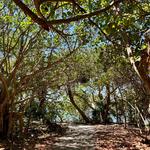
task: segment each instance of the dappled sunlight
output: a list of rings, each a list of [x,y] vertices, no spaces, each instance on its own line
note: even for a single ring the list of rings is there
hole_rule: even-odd
[[[150,144],[142,142],[144,141],[143,137],[141,137],[139,133],[140,133],[138,128],[130,127],[126,129],[125,129],[123,125],[115,125],[117,124],[111,125],[81,125],[77,124],[79,125],[68,125],[67,131],[62,134],[54,133],[49,133],[46,131],[38,131],[35,136],[31,136],[31,132],[25,139],[21,139],[19,140],[14,138],[13,141],[13,145],[11,142],[7,141],[1,141],[0,150],[4,148],[8,149],[11,148],[15,150],[29,150],[33,149],[38,150],[129,150],[149,150],[150,148]]]
[[[150,4],[149,0],[90,0],[86,1],[82,0],[0,0],[0,150],[150,150]]]
[[[76,149],[83,150],[87,149],[88,150],[96,150],[110,149],[114,150],[119,149],[124,149],[124,150],[129,148],[134,149],[134,148],[137,149],[144,148],[146,149],[148,145],[144,145],[141,141],[142,141],[141,137],[134,134],[135,129],[133,129],[133,134],[130,129],[125,129],[123,125],[71,125],[68,128],[67,132],[63,136],[59,137],[55,137],[54,142],[52,146],[53,149],[73,150]]]
[[[65,149],[65,148],[69,150],[70,148],[75,149],[81,149],[85,148],[90,149],[94,148],[94,135],[96,130],[95,126],[85,125],[69,125],[66,134],[62,137],[55,138],[55,140],[53,140],[57,143],[54,143],[53,148],[56,149],[58,148],[58,150],[60,146]]]

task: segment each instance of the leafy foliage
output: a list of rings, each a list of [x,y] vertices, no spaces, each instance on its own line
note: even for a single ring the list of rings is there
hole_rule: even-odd
[[[41,4],[41,11],[46,18],[49,25],[53,20],[60,19],[67,19],[73,17],[83,16],[89,14],[100,8],[104,8],[100,13],[91,16],[66,23],[56,24],[50,24],[53,25],[48,32],[35,24],[33,19],[26,15],[13,2],[1,0],[0,5],[1,16],[0,23],[0,60],[1,72],[8,84],[10,111],[15,112],[24,112],[26,117],[32,116],[33,119],[40,119],[48,118],[51,122],[76,121],[85,121],[81,116],[80,112],[73,106],[69,99],[66,86],[70,85],[76,104],[92,122],[105,122],[106,117],[109,122],[143,124],[141,115],[145,120],[149,120],[149,114],[146,112],[147,104],[144,103],[147,99],[143,84],[134,71],[129,61],[126,51],[126,45],[128,44],[134,49],[133,53],[135,60],[140,60],[142,51],[146,46],[144,39],[143,34],[149,27],[149,9],[150,6],[149,1],[140,1],[134,0],[120,1],[111,5],[111,1],[102,0],[96,1],[78,1],[79,5],[85,10],[85,13],[78,8],[73,8],[70,3],[63,2],[45,3]],[[37,13],[33,3],[29,0],[23,2],[35,13]]]

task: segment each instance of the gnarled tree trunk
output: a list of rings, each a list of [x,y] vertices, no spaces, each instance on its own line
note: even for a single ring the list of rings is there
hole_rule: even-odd
[[[68,95],[70,99],[70,101],[72,104],[77,110],[82,117],[83,119],[86,123],[90,123],[90,120],[85,114],[78,106],[75,102],[74,99],[72,91],[70,86],[68,84],[67,89]]]
[[[127,51],[130,61],[133,66],[134,69],[139,77],[143,83],[143,84],[145,91],[145,92],[147,96],[145,99],[143,106],[144,106],[143,110],[145,110],[145,114],[143,115],[147,116],[149,115],[150,103],[150,55],[148,51],[150,50],[148,49],[143,50],[142,54],[141,52],[141,57],[140,61],[135,62],[134,57],[133,59],[132,49],[129,47],[127,47]]]
[[[142,106],[146,107],[142,109],[146,110],[144,115],[148,117],[149,119],[150,117],[150,29],[148,30],[144,33],[145,41],[146,42],[148,47],[142,51],[141,56],[141,57],[140,61],[136,61],[136,63],[133,56],[132,50],[128,45],[127,47],[127,51],[130,61],[134,68],[134,69],[139,77],[143,83],[147,97],[145,98],[144,105]]]

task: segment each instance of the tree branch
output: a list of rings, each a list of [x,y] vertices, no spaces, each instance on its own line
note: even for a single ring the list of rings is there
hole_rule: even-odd
[[[107,6],[106,7],[101,9],[94,12],[88,13],[82,14],[84,15],[79,15],[66,19],[62,19],[47,21],[43,19],[38,17],[34,12],[29,9],[27,5],[26,5],[20,0],[13,0],[17,6],[19,6],[26,15],[30,16],[32,20],[44,28],[44,29],[49,30],[49,27],[52,27],[52,25],[59,24],[63,24],[63,23],[67,24],[74,21],[78,21],[83,19],[92,17],[100,14],[107,11],[108,10],[115,5],[119,3],[125,1],[123,0],[115,0],[115,1],[111,3]]]
[[[13,0],[16,5],[20,7],[25,14],[26,15],[30,16],[32,20],[38,24],[43,28],[46,30],[49,30],[49,24],[48,26],[46,20],[39,18],[34,12],[29,9],[27,5],[26,5],[20,0]]]
[[[49,21],[47,21],[47,23],[52,25],[53,24],[64,24],[62,23],[67,24],[71,22],[76,21],[77,21],[88,18],[95,16],[107,11],[108,10],[113,6],[121,2],[123,2],[123,0],[118,0],[114,2],[104,8],[101,9],[94,12],[88,13],[82,14],[84,15],[79,15],[66,19],[61,19]]]

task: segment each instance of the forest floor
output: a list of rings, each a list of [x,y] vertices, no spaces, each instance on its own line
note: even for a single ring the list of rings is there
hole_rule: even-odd
[[[22,140],[21,138],[16,139],[12,139],[12,141],[0,141],[0,150],[150,150],[150,141],[146,141],[140,136],[139,131],[138,129],[131,127],[127,129],[124,128],[123,125],[70,125],[64,130],[63,134],[49,133],[45,132],[44,130],[37,133],[36,130],[32,131],[27,137]]]

